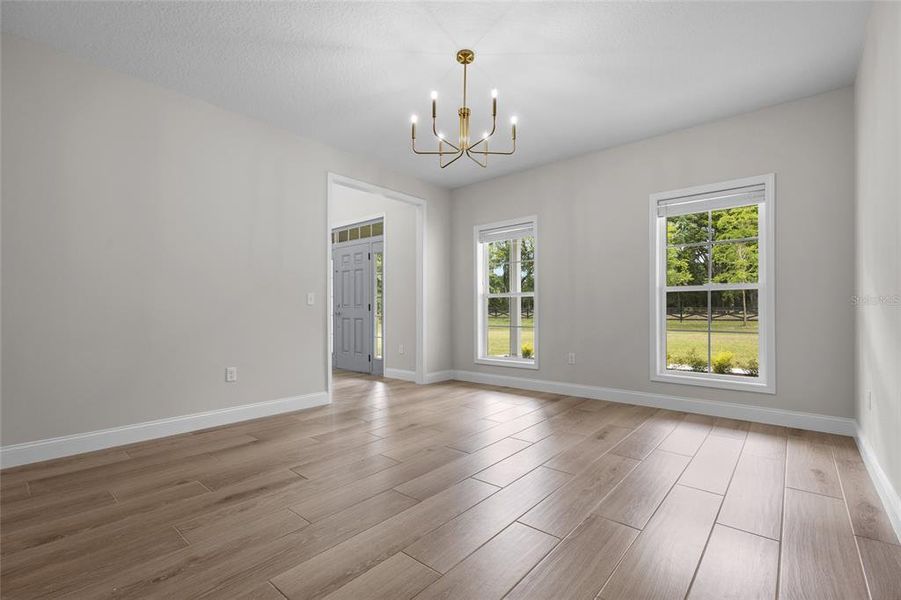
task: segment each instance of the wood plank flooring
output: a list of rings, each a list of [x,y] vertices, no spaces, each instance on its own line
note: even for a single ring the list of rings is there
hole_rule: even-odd
[[[332,405],[0,472],[0,597],[6,599],[66,598],[354,599],[702,599],[901,598],[901,549],[852,439],[778,427],[572,397],[452,382],[426,386],[337,372]]]

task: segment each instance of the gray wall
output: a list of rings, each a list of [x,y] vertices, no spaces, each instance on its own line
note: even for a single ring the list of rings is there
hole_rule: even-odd
[[[853,89],[847,88],[553,164],[453,191],[454,364],[456,369],[772,407],[844,417],[853,417],[854,319],[849,297],[853,284],[853,248],[854,142]],[[650,193],[760,174],[776,172],[776,296],[777,394],[770,395],[650,382],[649,377],[649,197]],[[540,371],[473,364],[473,225],[533,214],[539,218]],[[577,353],[576,365],[566,364],[566,353]]]
[[[343,186],[335,186],[329,201],[329,217],[332,226],[365,220],[375,215],[384,215],[385,225],[384,247],[385,329],[384,365],[386,369],[416,370],[416,327],[417,323],[416,304],[416,236],[417,208],[411,204]],[[404,354],[400,354],[398,347],[404,345]]]
[[[857,149],[856,273],[855,292],[861,299],[856,309],[857,327],[857,415],[863,439],[870,446],[895,489],[896,498],[901,492],[901,342],[901,197],[901,3],[875,3],[870,17],[867,40],[856,83]],[[886,297],[889,303],[881,303],[879,297]]]
[[[2,373],[2,443],[6,445],[321,391],[326,387],[326,173],[332,171],[429,200],[429,234],[436,245],[447,243],[448,192],[384,170],[376,162],[356,157],[135,79],[89,65],[29,42],[2,36]],[[430,370],[450,369],[451,355],[446,345],[430,344],[427,366]],[[434,310],[436,322],[426,324],[430,339],[449,335],[448,311]],[[430,296],[438,301],[447,294],[447,277],[433,277]],[[449,260],[442,248],[429,253],[429,267],[439,271]],[[238,384],[224,384],[224,367],[238,366]],[[306,306],[306,292],[315,292],[316,305]]]

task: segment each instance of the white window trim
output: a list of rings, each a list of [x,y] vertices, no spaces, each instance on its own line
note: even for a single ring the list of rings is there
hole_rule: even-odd
[[[773,394],[776,394],[775,304],[775,173],[652,194],[649,199],[650,295],[650,378],[653,381]],[[759,337],[760,370],[759,377],[752,381],[740,376],[706,373],[675,372],[666,370],[666,351],[665,296],[666,258],[665,237],[660,229],[665,228],[665,218],[657,217],[657,205],[659,201],[761,184],[765,185],[765,199],[761,206],[763,227],[758,236],[760,265],[757,285],[760,324]],[[690,291],[697,286],[686,286],[684,291]],[[730,288],[741,287],[740,285],[723,285]]]
[[[474,270],[475,278],[474,311],[475,318],[474,343],[474,363],[486,365],[538,370],[540,349],[539,338],[539,316],[540,312],[539,291],[539,252],[540,247],[537,216],[532,215],[520,218],[478,225],[474,227]],[[494,229],[516,225],[531,222],[535,241],[534,264],[534,283],[535,289],[533,294],[534,302],[534,352],[533,359],[524,359],[513,357],[486,357],[485,341],[482,334],[486,318],[483,309],[482,297],[484,293],[484,275],[487,268],[487,258],[484,253],[480,241],[480,233],[485,230]]]

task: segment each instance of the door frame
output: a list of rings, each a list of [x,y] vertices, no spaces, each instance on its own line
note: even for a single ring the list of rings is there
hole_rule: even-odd
[[[331,238],[330,205],[333,200],[336,185],[378,195],[414,206],[416,210],[416,331],[415,373],[414,380],[418,385],[426,383],[424,359],[427,335],[426,320],[426,279],[424,269],[426,254],[426,224],[427,205],[424,199],[328,171],[327,178],[327,200],[324,233],[326,248],[326,282],[327,297],[323,303],[325,306],[324,313],[326,337],[325,343],[327,390],[331,399],[332,385],[332,340],[333,307]],[[384,372],[390,370],[383,365]],[[387,234],[383,238],[387,242]]]

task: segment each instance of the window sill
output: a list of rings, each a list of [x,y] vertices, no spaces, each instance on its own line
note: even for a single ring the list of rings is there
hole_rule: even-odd
[[[481,357],[473,361],[477,364],[506,367],[537,370],[538,366],[537,359],[533,360],[528,360],[512,358],[487,358]]]
[[[775,386],[765,381],[743,381],[735,377],[726,376],[718,376],[713,374],[703,373],[698,374],[665,372],[652,374],[651,381],[699,386],[756,393],[775,394]]]

